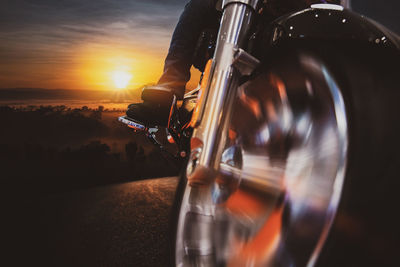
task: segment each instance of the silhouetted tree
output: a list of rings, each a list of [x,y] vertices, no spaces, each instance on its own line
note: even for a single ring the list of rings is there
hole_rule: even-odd
[[[69,190],[73,188],[79,188],[102,184],[107,184],[129,180],[169,175],[167,164],[162,158],[157,157],[158,149],[147,155],[142,145],[148,146],[148,141],[142,136],[133,134],[131,130],[116,120],[118,114],[112,119],[113,114],[108,114],[102,118],[101,114],[106,111],[101,105],[95,110],[83,107],[79,109],[72,109],[63,105],[57,106],[43,106],[16,107],[0,106],[0,125],[5,126],[0,129],[0,141],[7,145],[0,145],[0,182],[7,180],[16,188],[20,186],[29,188],[34,185],[36,192],[49,192]],[[103,141],[88,141],[101,139]],[[122,158],[120,153],[126,153]]]
[[[102,112],[98,110],[93,110],[90,115],[90,118],[97,120],[99,120],[99,122],[102,118]]]
[[[107,153],[110,151],[110,147],[106,144],[102,144],[101,142],[96,140],[97,141],[91,141],[89,144],[81,146],[80,150],[78,151],[83,155],[81,156],[87,157],[90,159],[102,159],[106,158]]]
[[[136,155],[138,150],[138,147],[136,143],[134,142],[130,142],[125,145],[125,150],[128,161],[134,161],[136,159]]]

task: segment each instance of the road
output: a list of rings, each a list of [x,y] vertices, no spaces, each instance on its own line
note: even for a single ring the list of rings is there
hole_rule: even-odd
[[[15,223],[12,227],[8,227],[9,244],[11,265],[58,266],[166,266],[168,251],[168,218],[178,180],[176,177],[147,180],[101,187],[40,197],[24,204],[19,213],[13,217]]]

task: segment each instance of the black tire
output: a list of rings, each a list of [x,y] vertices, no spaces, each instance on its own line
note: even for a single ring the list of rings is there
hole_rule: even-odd
[[[318,266],[398,266],[398,249],[400,242],[400,217],[396,214],[399,209],[398,190],[400,186],[400,176],[399,172],[400,160],[400,51],[396,48],[371,43],[351,42],[324,42],[314,40],[310,41],[293,41],[282,45],[277,49],[271,51],[270,61],[265,68],[273,68],[274,64],[289,67],[291,61],[305,52],[311,54],[330,70],[339,86],[345,102],[349,133],[349,144],[347,160],[347,168],[340,203],[327,239],[315,265]]]
[[[326,243],[316,266],[397,266],[397,249],[400,241],[399,218],[396,213],[399,201],[397,197],[400,184],[398,168],[400,161],[399,153],[400,147],[399,139],[400,135],[400,55],[399,50],[392,48],[386,48],[370,44],[347,43],[347,44],[326,46],[326,50],[319,52],[337,76],[345,99],[349,125],[349,147],[348,166],[340,204],[335,220]]]
[[[395,215],[398,209],[397,191],[400,186],[400,176],[396,168],[400,165],[400,158],[398,152],[400,148],[400,121],[398,117],[400,113],[400,52],[396,49],[365,43],[348,42],[342,43],[301,41],[291,42],[272,49],[267,61],[259,72],[289,69],[288,75],[294,75],[296,60],[305,52],[326,66],[333,75],[343,96],[346,109],[348,128],[348,144],[347,165],[340,204],[328,236],[316,263],[316,266],[395,266],[400,234],[398,227],[400,223],[399,216]],[[171,264],[175,266],[175,247],[178,218],[186,183],[186,178],[184,172],[179,183],[172,211],[171,226]],[[307,262],[305,258],[299,262]]]

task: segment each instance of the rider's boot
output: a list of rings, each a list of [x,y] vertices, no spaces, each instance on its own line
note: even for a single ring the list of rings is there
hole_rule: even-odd
[[[161,126],[166,127],[168,124],[168,120],[170,113],[171,108],[174,102],[175,96],[172,90],[168,88],[161,85],[156,85],[152,86],[148,86],[143,89],[141,97],[144,103],[138,103],[130,104],[126,113],[129,118],[147,127],[154,126]]]

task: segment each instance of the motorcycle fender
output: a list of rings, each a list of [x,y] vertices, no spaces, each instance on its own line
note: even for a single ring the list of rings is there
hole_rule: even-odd
[[[365,42],[371,43],[378,46],[391,47],[400,49],[400,41],[399,36],[378,23],[370,19],[346,9],[328,8],[311,8],[307,9],[281,17],[274,21],[272,25],[273,28],[269,36],[269,45],[274,45],[284,40],[303,39],[321,41]]]

